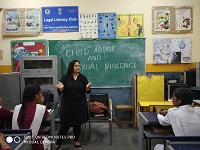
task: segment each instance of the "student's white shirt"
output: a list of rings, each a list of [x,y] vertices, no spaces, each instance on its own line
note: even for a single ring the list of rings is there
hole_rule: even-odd
[[[168,109],[168,114],[167,112],[166,116],[164,116],[160,114],[157,115],[158,120],[160,124],[164,126],[167,126],[171,125],[169,116],[169,112],[173,110],[176,110],[178,108],[176,107]]]
[[[192,107],[189,105],[184,105],[182,106],[177,107],[179,108],[174,108],[169,110],[166,116],[163,116],[159,114],[157,116],[159,123],[164,126],[171,125],[172,125],[173,131],[176,137],[177,136],[200,136],[200,108],[198,107]]]
[[[200,136],[200,107],[192,107],[189,105],[186,105],[182,106],[177,107],[179,108],[174,108],[170,110],[168,110],[168,112],[166,116],[163,116],[159,114],[157,116],[159,123],[164,126],[171,125],[172,125],[173,131],[176,137],[177,136]],[[164,149],[164,145],[162,144],[157,144],[154,149],[155,150],[162,150]]]

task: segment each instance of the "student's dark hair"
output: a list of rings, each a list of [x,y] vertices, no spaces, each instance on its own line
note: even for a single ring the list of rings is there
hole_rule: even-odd
[[[26,103],[30,101],[34,101],[35,99],[35,95],[39,93],[41,90],[39,86],[35,84],[30,84],[26,86],[25,85],[24,91],[22,97],[22,105],[20,113],[20,118],[21,124],[23,127],[24,121],[24,119],[26,107]]]
[[[180,105],[178,106],[187,105],[191,105],[193,101],[193,94],[191,90],[187,88],[183,87],[178,87],[180,88],[176,88],[173,93],[177,98],[177,99],[181,99],[182,101]]]
[[[68,77],[72,77],[74,69],[74,65],[77,61],[80,65],[80,62],[77,60],[73,60],[69,62],[68,67],[67,75]]]

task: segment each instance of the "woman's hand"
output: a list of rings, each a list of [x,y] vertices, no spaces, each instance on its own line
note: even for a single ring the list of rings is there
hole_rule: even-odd
[[[92,83],[90,81],[86,86],[86,91],[88,92],[92,86]]]
[[[56,87],[61,93],[64,89],[64,87],[63,83],[59,82],[58,83],[56,86]]]
[[[36,93],[36,98],[35,102],[38,104],[39,104],[43,105],[44,99],[44,97],[40,91],[37,95]]]
[[[44,97],[42,96],[37,99],[37,104],[39,104],[43,105],[44,99]]]

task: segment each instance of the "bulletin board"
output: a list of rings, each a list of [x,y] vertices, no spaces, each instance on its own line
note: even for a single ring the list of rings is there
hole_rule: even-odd
[[[15,72],[20,72],[20,57],[23,56],[41,56],[48,55],[48,41],[46,40],[15,40],[11,41],[11,56],[12,70]]]
[[[193,31],[193,6],[184,6],[180,7],[170,6],[152,6],[152,34],[183,34],[192,33]]]
[[[3,14],[2,31],[2,35],[5,36],[38,36],[41,32],[41,11],[38,7],[38,9],[30,8],[16,8],[12,9],[3,9]]]

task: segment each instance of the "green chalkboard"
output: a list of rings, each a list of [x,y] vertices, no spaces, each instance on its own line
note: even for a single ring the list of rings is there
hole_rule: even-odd
[[[85,75],[88,78],[89,82],[92,82],[93,87],[127,87],[131,86],[131,81],[132,77],[136,74],[145,74],[145,38],[134,38],[130,39],[126,39],[104,40],[49,40],[49,55],[56,55],[61,56],[62,60],[62,67],[61,65],[62,74],[66,74],[68,64],[71,60],[75,59],[80,61],[81,65],[81,73]]]

